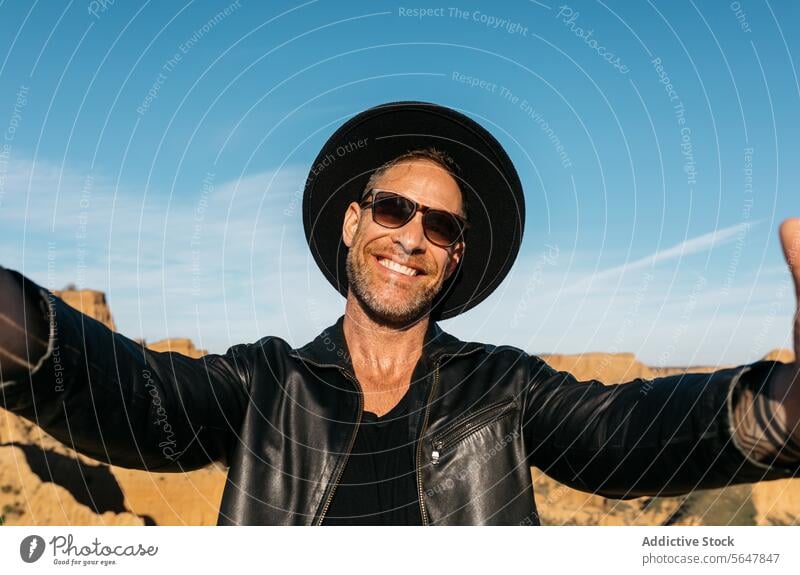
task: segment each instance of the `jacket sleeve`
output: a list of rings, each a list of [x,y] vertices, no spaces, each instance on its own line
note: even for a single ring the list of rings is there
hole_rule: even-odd
[[[214,462],[226,463],[228,454],[235,444],[249,399],[247,366],[244,361],[246,345],[233,346],[223,355],[211,354],[197,360],[174,352],[155,352],[79,312],[48,291],[14,270],[7,270],[23,282],[27,297],[41,298],[49,324],[48,349],[25,377],[14,380],[0,379],[0,406],[33,422],[72,449],[96,459],[122,467],[164,471],[181,471],[199,468]]]
[[[605,385],[596,380],[581,382],[568,373],[555,370],[538,357],[532,355],[523,411],[523,433],[530,464],[570,487],[612,498],[626,499],[643,496],[664,496],[684,494],[696,489],[715,488],[733,484],[792,477],[800,474],[800,462],[789,466],[761,464],[737,445],[731,415],[742,384],[758,388],[769,378],[777,362],[764,361],[705,374],[682,374],[648,380],[640,379],[617,385]]]

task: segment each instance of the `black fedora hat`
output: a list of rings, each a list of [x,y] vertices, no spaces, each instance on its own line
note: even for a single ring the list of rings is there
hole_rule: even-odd
[[[465,237],[466,247],[458,269],[445,284],[434,305],[432,316],[437,319],[447,319],[470,309],[488,297],[508,273],[518,253],[524,230],[525,211],[523,190],[513,163],[497,140],[477,122],[453,109],[427,102],[403,101],[387,103],[367,109],[348,120],[329,138],[312,165],[305,187],[303,201],[303,221],[306,238],[316,263],[330,283],[345,297],[348,290],[346,267],[347,248],[342,239],[343,217],[349,204],[359,199],[371,174],[382,165],[411,150],[432,147],[446,152],[459,166],[458,181],[469,207],[469,228]]]

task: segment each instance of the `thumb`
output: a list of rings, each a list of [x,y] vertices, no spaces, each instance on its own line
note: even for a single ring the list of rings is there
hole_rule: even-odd
[[[796,370],[800,370],[800,218],[792,218],[784,221],[781,225],[779,231],[783,252],[793,278],[797,302],[797,309],[795,313],[793,332],[795,359],[794,365]]]
[[[800,218],[791,218],[784,221],[780,226],[779,233],[783,252],[793,278],[796,294],[800,300]]]

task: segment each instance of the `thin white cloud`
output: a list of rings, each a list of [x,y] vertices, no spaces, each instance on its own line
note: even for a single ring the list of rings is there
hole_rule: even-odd
[[[578,290],[587,284],[616,277],[633,270],[657,266],[656,264],[707,251],[734,241],[739,237],[744,237],[759,221],[743,222],[723,228],[692,238],[683,241],[677,244],[654,252],[641,258],[591,274],[572,284],[568,289],[572,291]]]
[[[710,250],[717,246],[721,246],[747,234],[750,228],[757,225],[758,221],[754,222],[743,222],[686,240],[671,247],[656,251],[648,256],[608,270],[603,274],[617,275],[631,269],[653,266],[657,263],[690,255]]]

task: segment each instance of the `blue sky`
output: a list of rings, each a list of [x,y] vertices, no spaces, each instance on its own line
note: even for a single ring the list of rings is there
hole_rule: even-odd
[[[71,283],[107,292],[119,330],[131,338],[189,337],[212,352],[274,334],[300,346],[338,318],[345,302],[318,273],[304,241],[298,198],[311,163],[326,138],[350,116],[384,101],[416,99],[452,106],[481,122],[504,144],[525,186],[527,218],[522,250],[512,273],[488,301],[441,326],[462,339],[514,345],[533,353],[632,352],[653,365],[750,363],[774,347],[788,347],[794,300],[775,231],[782,218],[798,214],[799,38],[795,27],[800,11],[796,2],[474,2],[411,4],[388,2],[26,2],[0,1],[0,262],[55,290]]]

